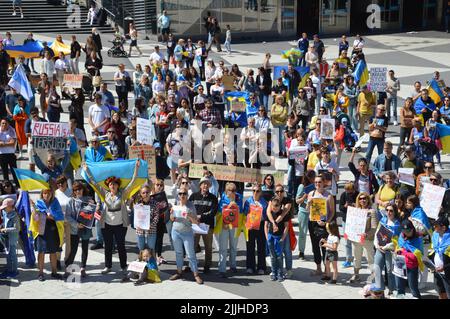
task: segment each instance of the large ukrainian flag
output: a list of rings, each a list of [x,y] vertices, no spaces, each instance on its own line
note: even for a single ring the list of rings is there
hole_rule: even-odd
[[[26,58],[38,58],[40,52],[43,48],[42,42],[40,41],[35,41],[33,42],[29,42],[23,45],[7,46],[6,45],[5,49],[12,59],[13,58],[17,58],[21,55],[22,55]]]
[[[429,97],[433,100],[436,105],[437,105],[443,101],[445,97],[439,85],[435,79],[434,79],[430,81],[428,86],[427,88],[429,93]]]
[[[19,182],[20,188],[23,191],[41,190],[45,189],[49,189],[49,185],[46,181],[45,177],[30,170],[14,168],[14,171]]]
[[[442,144],[442,152],[445,153],[450,153],[450,126],[437,123],[437,127],[439,136]]]
[[[354,72],[352,74],[355,80],[355,84],[356,83],[360,86],[366,85],[369,80],[369,73],[366,62],[364,60],[360,60],[357,64],[357,65]]]
[[[88,183],[98,185],[106,190],[109,190],[108,186],[104,183],[106,179],[112,176],[120,178],[121,182],[120,188],[124,189],[131,182],[135,168],[136,163],[136,159],[131,160],[123,160],[100,162],[88,162],[88,168],[93,178],[92,182],[89,178],[83,168],[81,175]],[[146,183],[148,178],[148,162],[141,159],[137,177],[136,178],[129,193],[129,197],[133,196],[140,188],[140,186]]]

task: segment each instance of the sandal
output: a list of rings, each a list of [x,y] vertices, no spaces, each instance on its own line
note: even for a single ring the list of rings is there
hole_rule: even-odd
[[[182,273],[178,273],[178,272],[176,273],[169,278],[169,280],[173,280],[171,281],[175,280],[183,278],[182,277]]]
[[[194,277],[197,284],[202,285],[204,283],[202,279],[201,279],[199,275],[195,275]]]

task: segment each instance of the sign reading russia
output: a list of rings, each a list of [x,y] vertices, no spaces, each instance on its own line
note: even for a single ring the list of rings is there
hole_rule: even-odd
[[[66,138],[70,136],[70,127],[69,123],[46,122],[33,122],[31,128],[31,135],[35,137],[66,137]]]

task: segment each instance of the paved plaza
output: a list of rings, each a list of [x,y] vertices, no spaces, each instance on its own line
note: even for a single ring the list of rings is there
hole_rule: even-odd
[[[113,273],[106,275],[99,274],[104,266],[104,257],[103,250],[89,251],[87,267],[88,277],[80,283],[75,283],[52,280],[48,275],[46,281],[42,283],[37,280],[38,270],[26,268],[22,251],[19,249],[19,266],[20,276],[16,279],[0,282],[0,298],[20,299],[25,298],[79,298],[83,299],[102,298],[141,298],[164,299],[173,298],[212,299],[219,298],[224,299],[253,298],[264,299],[289,298],[314,299],[318,298],[333,299],[341,298],[350,299],[362,299],[361,291],[364,284],[348,284],[347,281],[353,273],[353,268],[343,269],[339,261],[339,276],[337,285],[324,284],[318,276],[314,277],[309,274],[315,267],[309,237],[307,242],[304,261],[298,259],[298,249],[293,252],[293,278],[280,283],[270,281],[269,275],[247,275],[245,271],[245,241],[243,237],[239,237],[238,254],[238,274],[228,273],[228,278],[224,279],[217,276],[218,251],[214,249],[212,270],[210,274],[202,275],[205,285],[196,284],[191,273],[184,277],[188,280],[171,282],[167,279],[176,272],[175,255],[165,234],[163,254],[168,263],[160,267],[162,283],[134,287],[132,283],[120,283],[120,270],[117,253],[113,259]],[[409,97],[414,81],[418,80],[424,83],[432,78],[432,73],[438,69],[445,82],[450,84],[450,35],[446,33],[429,31],[412,34],[398,34],[366,36],[365,56],[369,67],[386,67],[394,70],[401,83],[400,98]],[[272,55],[272,65],[286,65],[286,60],[281,59],[281,51],[292,47],[288,41],[279,42],[232,44],[232,54],[216,53],[214,47],[211,56],[215,61],[222,59],[229,65],[236,63],[243,72],[247,68],[257,68],[262,64],[265,53],[269,51]],[[108,58],[105,53],[109,45],[107,35],[102,39],[104,44],[103,55],[105,60],[101,76],[108,82],[110,91],[115,94],[112,78],[118,63],[124,63],[128,71],[132,71],[137,63],[144,65],[148,63],[148,58],[155,44],[145,40],[140,41],[140,46],[144,53],[142,57],[118,58]],[[137,253],[135,230],[129,228],[126,241],[129,262],[136,259]],[[345,182],[354,179],[347,167],[350,153],[343,153],[341,163],[340,192]],[[337,55],[338,50],[336,38],[323,39],[326,46],[325,56],[330,63]],[[421,291],[423,298],[438,298],[433,283],[433,276],[429,273],[426,286]],[[386,138],[394,143],[394,153],[399,140],[399,126],[390,126]],[[445,178],[450,178],[450,156],[442,155],[443,169],[436,168]],[[276,159],[276,169],[287,172],[287,159]],[[33,38],[41,40],[54,40],[54,34],[35,34]],[[362,280],[366,280],[369,275],[366,262],[363,258]],[[339,247],[340,262],[345,256],[343,239]],[[197,254],[201,270],[203,265],[204,256],[203,251]],[[20,42],[26,35],[13,33],[15,41]],[[19,167],[27,169],[28,161],[19,161]],[[68,113],[63,113],[61,119],[62,123],[68,121]],[[84,108],[86,116],[91,103],[87,101]],[[250,188],[246,188],[244,199],[250,196]],[[79,248],[76,263],[81,261],[81,250]],[[363,144],[361,155],[365,154],[367,144]],[[67,111],[68,101],[63,101],[63,108]],[[46,270],[50,269],[49,260],[46,258]],[[166,180],[166,192],[170,187],[169,180]],[[64,40],[69,43],[71,39],[65,35]],[[293,221],[297,233],[296,216]],[[80,70],[84,69],[84,63],[80,63]],[[79,41],[84,42],[84,37],[80,36]],[[134,103],[130,98],[130,108]],[[270,257],[266,263],[270,266]]]

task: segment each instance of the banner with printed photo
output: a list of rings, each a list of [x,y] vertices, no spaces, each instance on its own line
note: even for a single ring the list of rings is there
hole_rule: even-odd
[[[393,263],[393,269],[392,273],[396,276],[405,279],[407,279],[407,269],[405,256],[401,255],[394,255],[394,257],[392,261]]]
[[[423,189],[420,195],[420,205],[423,209],[429,218],[437,219],[439,214],[446,189],[442,187],[427,183],[423,184]]]
[[[368,214],[368,210],[364,209],[361,209],[349,206],[347,210],[346,220],[344,234],[344,238],[358,243],[363,243],[365,240],[365,232]]]
[[[335,132],[335,119],[325,119],[324,117],[321,121],[320,138],[322,139],[326,139],[331,140],[334,138]]]
[[[77,217],[77,222],[81,224],[85,227],[89,229],[93,228],[94,220],[95,220],[94,216],[96,209],[96,204],[92,202],[86,202],[78,201],[81,202],[81,207]]]
[[[392,240],[394,233],[388,228],[382,224],[380,224],[380,227],[377,233],[378,246],[379,245],[381,247],[385,246],[390,243],[392,242]]]
[[[259,205],[251,204],[249,207],[249,211],[247,215],[246,223],[245,225],[248,230],[259,230],[260,228],[263,210],[263,207]]]
[[[238,228],[239,224],[239,208],[236,203],[230,203],[230,204],[223,207],[222,212],[223,225],[227,226],[231,229],[236,228]]]
[[[236,112],[245,112],[247,104],[245,100],[242,100],[235,98],[230,101],[230,105],[231,111]]]
[[[150,216],[151,212],[150,207],[149,205],[136,204],[138,205],[134,205],[133,210],[134,208],[134,226],[136,229],[149,230],[150,228]]]
[[[322,220],[327,217],[327,199],[325,198],[312,198],[311,202],[310,215],[310,219],[311,221],[315,221],[317,222]]]

